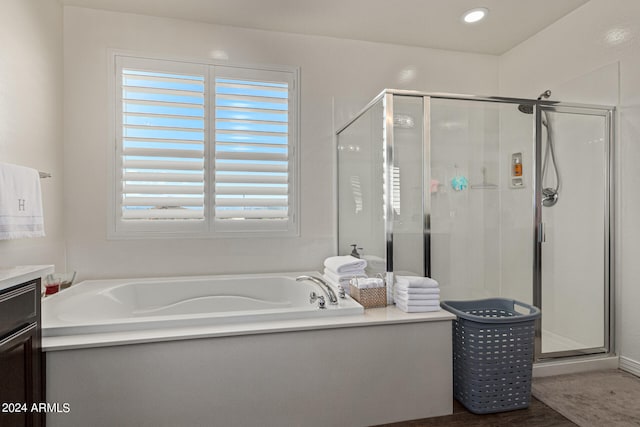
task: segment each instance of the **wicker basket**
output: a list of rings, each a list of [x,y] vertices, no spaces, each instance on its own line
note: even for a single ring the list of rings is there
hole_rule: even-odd
[[[361,304],[365,308],[385,307],[387,303],[386,286],[374,288],[365,288],[361,289],[351,284],[350,285],[350,296]]]

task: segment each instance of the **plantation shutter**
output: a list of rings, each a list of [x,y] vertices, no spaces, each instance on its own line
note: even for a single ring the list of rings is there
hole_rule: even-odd
[[[289,73],[251,70],[240,70],[227,67],[217,67],[215,73],[215,209],[216,230],[222,231],[286,229],[292,218],[290,210],[291,192],[290,178],[291,174],[291,151],[289,137],[291,129],[291,94],[293,81]]]
[[[121,217],[123,221],[184,221],[203,220],[205,216],[205,113],[206,85],[204,72],[189,74],[173,72],[168,61],[145,61],[139,66],[135,66],[137,61],[129,60],[131,66],[121,66],[121,123]]]
[[[110,231],[114,237],[159,236],[167,235],[193,237],[224,235],[270,236],[295,235],[299,232],[296,217],[298,204],[294,189],[296,172],[295,149],[297,142],[297,70],[238,67],[115,55],[115,138],[114,177],[111,198],[115,214]]]

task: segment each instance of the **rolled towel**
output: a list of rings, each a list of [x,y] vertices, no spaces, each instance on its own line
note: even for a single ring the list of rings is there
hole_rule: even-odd
[[[394,294],[395,298],[404,299],[409,301],[426,300],[439,300],[439,294],[410,294],[397,290]]]
[[[366,268],[367,264],[366,260],[356,258],[350,255],[345,256],[336,256],[325,259],[324,264],[325,267],[331,270],[339,275],[362,271]]]
[[[397,303],[396,302],[396,307],[402,311],[410,313],[417,312],[435,312],[440,310],[440,306],[409,306]]]
[[[359,278],[353,279],[350,283],[356,287],[360,289],[375,288],[379,288],[384,286],[384,281],[379,278]]]
[[[435,288],[439,286],[437,281],[433,279],[427,277],[411,276],[396,276],[397,286],[400,288],[408,289],[409,288]]]
[[[345,274],[338,274],[334,271],[328,268],[324,268],[324,275],[330,278],[335,282],[345,282],[348,286],[349,280],[355,277],[360,278],[365,278],[367,277],[363,270],[351,273]]]
[[[402,298],[395,298],[395,300],[396,304],[400,303],[398,304],[409,306],[438,306],[441,304],[440,303],[439,299],[429,300],[410,300]]]

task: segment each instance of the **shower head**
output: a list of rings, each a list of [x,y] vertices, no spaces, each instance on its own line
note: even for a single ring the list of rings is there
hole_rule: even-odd
[[[518,104],[518,110],[523,113],[528,114],[533,114],[533,105],[524,104],[520,104],[519,106]]]
[[[533,114],[533,105],[525,104],[522,104],[518,105],[518,110],[523,113],[528,114]],[[540,100],[549,98],[551,95],[551,90],[547,90],[542,93],[541,93],[537,99],[538,101]]]

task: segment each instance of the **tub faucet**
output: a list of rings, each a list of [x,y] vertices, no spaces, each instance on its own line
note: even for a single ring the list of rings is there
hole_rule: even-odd
[[[304,275],[296,277],[296,281],[301,281],[308,280],[320,286],[323,291],[329,300],[330,305],[338,305],[338,300],[336,295],[327,282],[320,278],[313,276]]]

